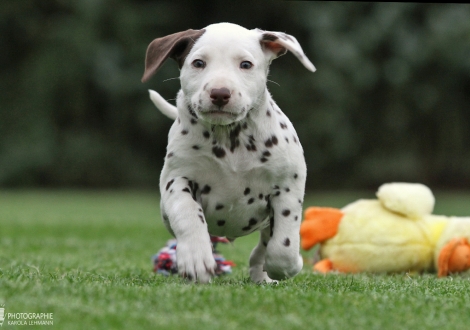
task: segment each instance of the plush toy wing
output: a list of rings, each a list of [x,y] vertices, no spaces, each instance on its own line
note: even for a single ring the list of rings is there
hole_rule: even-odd
[[[426,186],[422,184],[410,183],[389,183],[381,186],[376,194],[383,206],[389,210],[403,215],[413,219],[421,218],[423,216],[432,213],[435,203],[435,199],[430,189]]]

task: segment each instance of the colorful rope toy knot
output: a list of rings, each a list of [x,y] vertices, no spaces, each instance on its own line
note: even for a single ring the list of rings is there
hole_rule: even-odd
[[[178,272],[176,254],[177,242],[176,238],[167,241],[166,246],[159,250],[159,252],[152,257],[154,268],[153,267],[154,272],[167,276],[179,273]],[[232,268],[236,265],[231,261],[226,260],[216,249],[218,243],[228,244],[230,241],[224,237],[211,236],[212,249],[214,258],[216,262],[217,266],[215,270],[215,275],[217,276],[229,274],[232,272]]]

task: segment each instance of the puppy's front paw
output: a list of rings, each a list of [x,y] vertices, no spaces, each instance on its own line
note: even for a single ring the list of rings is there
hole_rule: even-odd
[[[303,266],[303,258],[299,255],[293,260],[271,258],[267,255],[266,262],[264,268],[269,278],[276,280],[281,280],[285,279],[290,278],[298,274],[301,270]]]
[[[176,251],[177,257],[178,271],[180,275],[194,282],[203,283],[208,283],[214,275],[215,271],[217,265],[213,256],[210,242],[192,241],[192,243],[184,242],[178,242]]]
[[[276,283],[279,281],[274,280],[269,277],[265,271],[250,268],[250,277],[252,281],[258,284],[267,283]]]

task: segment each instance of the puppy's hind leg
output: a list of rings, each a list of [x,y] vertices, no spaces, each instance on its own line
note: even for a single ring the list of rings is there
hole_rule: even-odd
[[[273,217],[271,218],[270,233],[270,239],[266,251],[266,260],[265,269],[269,277],[276,280],[286,279],[294,276],[301,271],[303,264],[303,260],[299,253],[300,247],[300,237],[299,233],[301,220],[302,206],[299,199],[295,198],[294,189],[290,190],[292,191],[274,197],[272,201]],[[303,191],[297,190],[298,194],[303,196]]]
[[[266,250],[267,245],[270,238],[270,227],[260,230],[260,239],[257,246],[253,249],[251,253],[249,262],[250,268],[249,267],[250,276],[251,280],[256,283],[260,283],[264,282],[269,283],[274,282],[269,277],[264,269]]]

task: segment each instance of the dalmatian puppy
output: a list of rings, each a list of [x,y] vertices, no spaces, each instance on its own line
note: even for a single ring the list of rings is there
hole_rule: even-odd
[[[315,68],[305,55],[294,37],[285,33],[246,29],[235,24],[221,23],[210,25],[200,30],[188,30],[153,40],[147,48],[143,83],[155,74],[168,57],[174,59],[179,64],[181,88],[177,95],[176,107],[168,103],[157,92],[149,91],[152,100],[163,113],[175,120],[169,132],[167,152],[160,180],[162,218],[166,227],[177,239],[177,262],[179,273],[185,277],[200,283],[209,282],[216,266],[211,249],[210,235],[224,236],[231,240],[259,230],[261,239],[250,255],[249,270],[253,282],[269,282],[293,277],[302,269],[303,263],[299,251],[299,234],[306,175],[306,166],[301,145],[293,125],[273,100],[266,86],[269,67],[272,60],[291,51],[309,71],[315,72]]]

